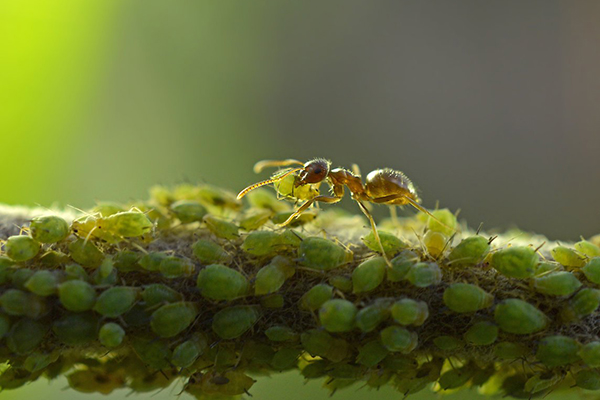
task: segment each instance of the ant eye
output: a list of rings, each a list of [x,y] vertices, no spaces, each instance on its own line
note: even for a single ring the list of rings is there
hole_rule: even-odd
[[[316,174],[320,174],[322,173],[322,169],[320,168],[316,168],[313,172]]]

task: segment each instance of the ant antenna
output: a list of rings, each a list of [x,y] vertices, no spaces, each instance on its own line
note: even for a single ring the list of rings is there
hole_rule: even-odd
[[[443,226],[455,232],[457,232],[457,230],[447,225],[441,221],[437,218],[430,212],[408,196],[404,196],[404,197],[409,203],[411,205],[418,210],[424,213],[430,217]]]
[[[245,196],[249,192],[255,189],[272,183],[277,182],[283,179],[289,175],[298,171],[302,170],[302,168],[295,168],[281,175],[276,176],[276,177],[265,180],[249,186],[242,190],[237,196],[237,200],[238,200]]]
[[[266,168],[271,167],[275,167],[293,165],[304,165],[304,163],[294,159],[280,160],[282,161],[274,160],[263,160],[258,162],[254,165],[253,170],[255,173],[259,173]]]

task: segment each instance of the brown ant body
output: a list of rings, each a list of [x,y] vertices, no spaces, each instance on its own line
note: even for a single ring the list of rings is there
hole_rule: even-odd
[[[331,195],[323,195],[319,194],[307,200],[281,225],[285,226],[298,217],[315,202],[332,203],[337,203],[343,198],[346,186],[350,192],[352,199],[357,202],[361,210],[369,220],[370,224],[383,256],[389,266],[390,263],[386,256],[372,216],[363,202],[367,202],[395,206],[410,205],[440,222],[428,211],[419,204],[421,201],[412,182],[402,172],[387,168],[374,170],[367,175],[364,185],[359,175],[343,168],[331,169],[331,162],[327,160],[318,158],[304,163],[291,159],[280,161],[267,160],[258,162],[254,168],[254,172],[260,172],[264,167],[279,166],[302,165],[302,167],[290,169],[284,173],[275,175],[270,179],[249,186],[240,192],[236,198],[240,199],[250,191],[262,186],[279,181],[292,174],[297,174],[294,187],[302,187],[306,185],[318,185],[324,181],[328,183],[331,189]]]

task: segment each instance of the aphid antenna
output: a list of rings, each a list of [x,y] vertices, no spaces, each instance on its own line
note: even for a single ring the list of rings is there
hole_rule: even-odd
[[[537,254],[541,248],[546,244],[546,241],[544,241],[534,250]]]
[[[86,246],[88,241],[91,236],[93,232],[97,227],[98,226],[94,226],[90,231],[86,237],[84,241],[83,246]]]
[[[239,200],[243,197],[249,192],[255,189],[281,180],[291,174],[302,170],[302,168],[296,168],[276,177],[265,180],[249,186],[242,190],[237,196],[237,200]]]
[[[67,204],[67,207],[71,208],[85,215],[85,216],[94,218],[98,218],[98,213],[100,216],[100,218],[102,218],[102,214],[100,212],[92,213],[87,212],[81,209],[76,207],[69,204]]]
[[[476,235],[479,235],[480,232],[484,224],[485,223],[481,222],[480,223],[476,231]]]

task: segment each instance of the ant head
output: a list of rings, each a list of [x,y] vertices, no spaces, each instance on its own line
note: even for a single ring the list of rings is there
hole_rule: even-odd
[[[295,185],[296,187],[307,184],[313,184],[318,183],[326,179],[329,173],[331,163],[329,161],[322,159],[315,159],[305,163],[302,170],[299,175],[299,179],[296,181]]]

